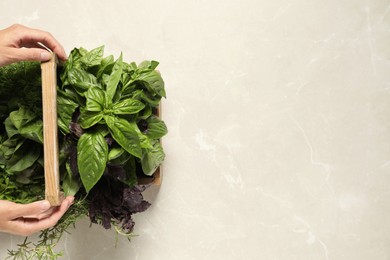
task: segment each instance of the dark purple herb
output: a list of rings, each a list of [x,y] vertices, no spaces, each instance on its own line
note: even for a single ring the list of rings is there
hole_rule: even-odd
[[[148,124],[146,120],[142,119],[137,123],[139,130],[140,128],[140,131],[144,133],[146,132],[148,128]]]
[[[78,138],[82,135],[84,131],[83,130],[78,123],[72,122],[69,125],[69,129],[71,132],[72,133]]]
[[[135,224],[132,218],[132,214],[145,211],[151,204],[143,199],[142,193],[145,189],[145,186],[137,185],[130,187],[120,181],[114,176],[106,173],[91,190],[88,196],[88,200],[90,201],[89,210],[89,216],[92,223],[100,223],[107,229],[111,228],[111,223],[113,222],[118,223],[124,232],[128,233],[132,233]]]

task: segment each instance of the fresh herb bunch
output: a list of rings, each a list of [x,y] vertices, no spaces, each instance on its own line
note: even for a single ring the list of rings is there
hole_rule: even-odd
[[[160,140],[167,132],[166,124],[155,114],[160,102],[165,95],[164,82],[160,74],[156,69],[158,61],[145,61],[139,64],[123,62],[122,55],[115,61],[112,55],[104,57],[104,46],[88,51],[82,48],[73,49],[65,65],[58,68],[57,105],[58,115],[61,186],[66,195],[75,195],[76,202],[56,226],[41,233],[41,240],[28,250],[28,242],[19,245],[19,250],[10,252],[11,257],[25,259],[44,256],[50,259],[58,255],[52,249],[63,233],[81,217],[88,215],[92,223],[98,223],[108,229],[113,225],[118,233],[129,236],[135,227],[131,215],[145,210],[151,205],[141,196],[146,187],[137,184],[137,176],[152,176],[163,161],[165,156]],[[40,64],[32,62],[21,62],[0,68],[0,120],[5,123],[0,126],[0,199],[26,203],[44,198],[42,105]]]

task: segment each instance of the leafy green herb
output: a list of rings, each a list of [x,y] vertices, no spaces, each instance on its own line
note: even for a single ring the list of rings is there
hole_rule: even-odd
[[[168,132],[165,123],[152,113],[157,109],[162,98],[166,96],[163,80],[159,72],[155,70],[158,65],[157,61],[145,61],[139,64],[124,62],[122,54],[116,61],[112,55],[104,57],[104,46],[89,51],[82,48],[76,48],[71,52],[65,66],[58,69],[58,115],[61,185],[66,195],[75,195],[76,202],[56,226],[41,233],[40,240],[36,243],[24,241],[17,250],[9,250],[10,257],[16,259],[54,259],[60,255],[52,250],[63,233],[82,216],[88,216],[92,222],[100,224],[107,228],[114,226],[117,233],[130,237],[135,225],[131,215],[145,210],[151,205],[143,200],[142,193],[146,187],[137,184],[137,175],[152,175],[166,157],[159,140]],[[0,119],[3,123],[0,127],[0,199],[14,201],[20,203],[28,203],[42,198],[44,194],[43,161],[43,148],[40,64],[32,62],[22,62],[0,68]]]
[[[108,146],[104,138],[104,133],[98,131],[93,132],[87,132],[83,134],[80,138],[78,142],[78,163],[81,179],[86,191],[89,192],[93,186],[97,183],[103,174],[105,169],[107,160],[108,152]]]

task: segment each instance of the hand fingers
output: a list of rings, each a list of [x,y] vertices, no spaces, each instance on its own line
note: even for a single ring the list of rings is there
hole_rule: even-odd
[[[23,61],[40,61],[38,62],[50,60],[49,59],[51,58],[51,54],[47,51],[43,49],[37,48],[5,48],[1,50],[3,56],[0,62],[0,65],[6,65],[10,64],[14,62]]]
[[[57,207],[52,207],[47,210],[41,213],[34,215],[27,215],[23,216],[23,218],[27,218],[32,219],[32,218],[40,220],[50,216],[51,215],[57,210]]]
[[[48,217],[54,213],[54,212],[58,210],[59,207],[52,207],[47,210],[37,215],[22,216],[24,217],[22,218],[34,218],[40,220],[41,220]],[[69,196],[65,199],[69,201],[69,206],[73,203],[74,199],[74,197],[73,196]]]
[[[55,225],[64,214],[70,206],[73,201],[73,197],[67,197],[57,209],[51,215],[46,218],[40,220],[33,218],[34,219],[25,218],[21,218],[17,219],[11,223],[10,222],[9,232],[19,235],[27,236],[39,231],[49,228]]]
[[[18,42],[17,47],[29,47],[36,46],[37,41],[42,43],[56,53],[61,60],[66,60],[67,56],[64,49],[58,41],[48,32],[36,29],[29,28],[22,25],[15,25],[10,27],[16,32],[16,37],[18,37]]]
[[[39,201],[28,204],[14,204],[10,211],[10,216],[9,214],[10,220],[15,219],[26,216],[32,216],[41,214],[48,210],[50,208],[50,204],[48,201],[44,200],[43,201]]]

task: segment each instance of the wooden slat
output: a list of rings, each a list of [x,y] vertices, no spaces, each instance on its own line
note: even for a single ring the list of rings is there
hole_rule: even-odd
[[[58,138],[57,115],[57,75],[56,70],[58,61],[56,56],[53,52],[51,60],[41,63],[42,79],[42,95],[43,117],[44,153],[45,192],[45,196],[52,206],[56,206],[60,205],[63,199],[63,194],[60,190],[59,159],[58,161]]]

